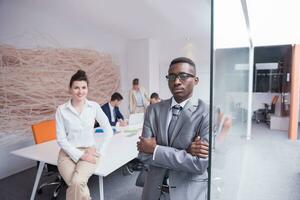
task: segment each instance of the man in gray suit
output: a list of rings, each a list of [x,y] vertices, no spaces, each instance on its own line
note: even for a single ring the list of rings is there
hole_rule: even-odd
[[[139,151],[139,158],[144,162],[150,166],[145,182],[142,197],[143,200],[156,200],[160,199],[181,200],[207,200],[207,182],[208,176],[207,172],[208,164],[209,117],[209,110],[207,105],[199,99],[193,98],[193,87],[199,83],[194,63],[190,58],[181,57],[173,60],[170,64],[167,77],[169,88],[174,97],[149,106],[146,111],[142,135],[137,143],[137,147]]]

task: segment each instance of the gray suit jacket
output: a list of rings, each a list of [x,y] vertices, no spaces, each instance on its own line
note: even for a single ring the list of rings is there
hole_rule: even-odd
[[[197,135],[206,140],[207,142],[209,139],[209,110],[207,105],[199,99],[194,99],[192,98],[185,106],[181,112],[171,138],[170,144],[168,141],[167,128],[167,119],[168,111],[171,105],[171,99],[166,100],[156,104],[150,105],[147,109],[144,122],[142,136],[147,138],[152,137],[156,137],[156,141],[159,146],[157,148],[155,154],[155,160],[153,160],[153,154],[148,154],[140,153],[139,158],[144,162],[150,165],[150,169],[146,178],[142,196],[142,200],[158,200],[160,196],[160,192],[159,187],[162,183],[167,169],[169,170],[170,198],[172,200],[207,200],[207,182],[208,176],[207,172],[208,164],[208,159],[203,159],[192,155],[186,152],[187,149]]]

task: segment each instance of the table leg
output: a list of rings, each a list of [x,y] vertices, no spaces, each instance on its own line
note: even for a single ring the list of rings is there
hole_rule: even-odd
[[[103,181],[103,177],[101,176],[99,176],[99,194],[100,200],[104,200],[104,196]]]
[[[30,200],[34,200],[36,193],[37,188],[39,183],[40,178],[45,164],[45,162],[42,162],[40,161],[36,177],[34,185],[30,199]]]

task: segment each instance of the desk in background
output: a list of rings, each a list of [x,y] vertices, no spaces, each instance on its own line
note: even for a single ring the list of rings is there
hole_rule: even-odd
[[[289,116],[281,116],[271,115],[270,118],[270,129],[273,130],[277,130],[288,131],[289,129]]]
[[[103,178],[116,170],[133,159],[137,157],[138,153],[136,147],[136,143],[141,133],[141,129],[142,125],[136,125],[134,126],[130,126],[119,128],[120,133],[114,135],[111,140],[109,145],[105,156],[101,157],[101,161],[99,165],[94,174],[99,176],[99,184],[100,200],[104,200]],[[57,165],[58,154],[60,149],[57,144],[56,140],[45,142],[46,143],[38,144],[34,145],[13,151],[12,154],[29,159],[33,160],[40,161],[35,181],[30,200],[34,200],[36,192],[39,182],[45,163]],[[101,133],[96,133],[96,141],[101,143],[102,140]]]

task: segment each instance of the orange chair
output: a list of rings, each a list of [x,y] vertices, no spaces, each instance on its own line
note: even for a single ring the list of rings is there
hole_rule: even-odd
[[[47,121],[43,121],[36,124],[32,125],[32,130],[35,142],[37,144],[43,143],[49,141],[56,139],[56,129],[55,120],[45,120]]]
[[[46,120],[32,125],[32,129],[33,135],[36,145],[42,143],[56,139],[56,129],[55,120]],[[52,185],[57,185],[57,186],[53,194],[53,195],[52,199],[56,199],[60,191],[65,184],[61,176],[59,174],[54,182],[47,183],[44,183],[40,186],[38,190],[38,194],[41,194],[44,187]],[[49,172],[54,172],[56,175],[58,172],[57,167],[53,165],[48,164],[46,165],[48,173]],[[54,173],[50,174],[51,175]]]

